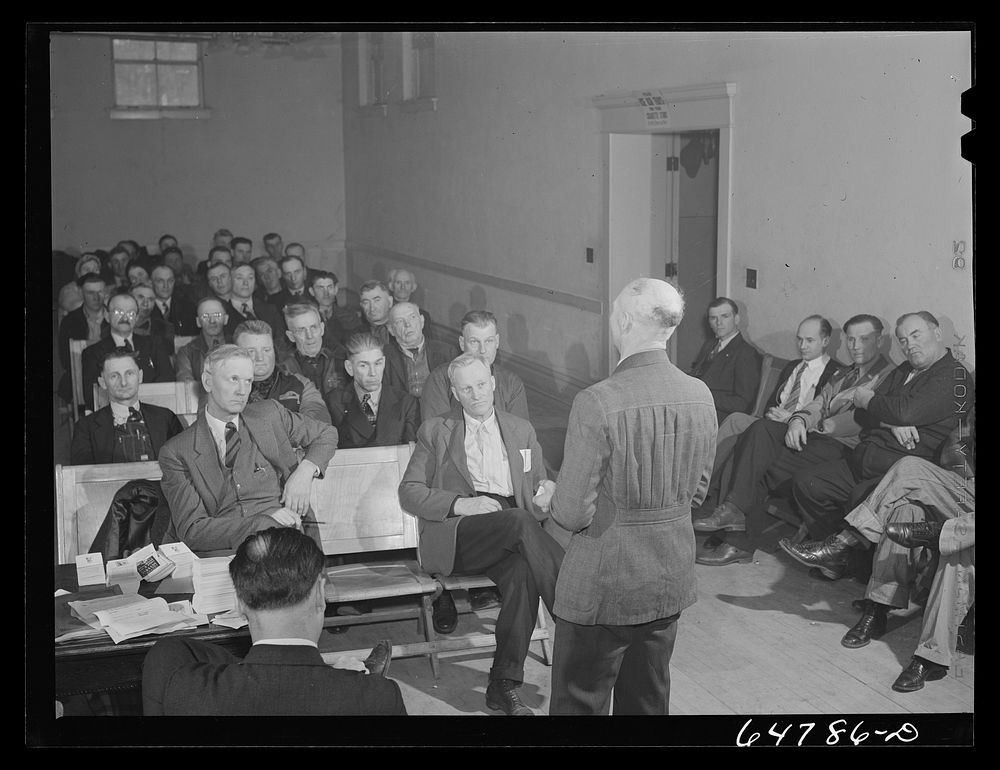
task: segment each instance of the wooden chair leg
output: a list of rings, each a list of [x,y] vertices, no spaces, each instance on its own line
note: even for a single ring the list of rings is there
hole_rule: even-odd
[[[426,594],[421,597],[421,622],[425,639],[429,643],[435,641],[435,633],[433,629],[432,606],[432,598]],[[440,665],[437,652],[431,651],[429,655],[433,678],[436,680],[440,678]]]
[[[549,634],[544,605],[540,603],[539,605],[537,619],[537,628],[545,633],[540,642],[542,649],[544,663],[548,666],[552,666],[552,658],[551,639]]]

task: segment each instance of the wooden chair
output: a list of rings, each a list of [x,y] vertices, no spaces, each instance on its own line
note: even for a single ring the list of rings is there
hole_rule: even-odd
[[[138,397],[141,402],[162,406],[174,412],[186,426],[191,425],[197,417],[199,407],[198,384],[193,381],[180,381],[178,382],[148,383],[140,383]],[[93,393],[95,409],[101,408],[109,403],[109,398],[106,390],[95,383]]]
[[[398,498],[398,486],[412,453],[411,445],[338,450],[323,477],[312,482],[311,507],[324,552],[328,555],[364,554],[373,552],[400,551],[400,558],[364,561],[327,568],[326,598],[329,603],[348,604],[400,597],[417,597],[420,607],[384,606],[380,601],[369,614],[327,617],[325,626],[338,626],[416,618],[425,640],[421,643],[393,645],[393,657],[429,656],[434,678],[439,676],[438,644],[435,640],[432,621],[432,602],[441,590],[439,584],[422,570],[410,552],[417,547],[417,521],[401,509]],[[325,654],[328,663],[343,655],[366,656],[368,649]]]
[[[72,390],[72,401],[74,420],[80,413],[80,408],[85,404],[82,371],[82,351],[92,344],[86,340],[70,340],[69,342],[70,362],[70,371]]]
[[[145,462],[69,466],[55,465],[55,475],[57,550],[58,564],[72,563],[77,555],[87,553],[106,515],[112,499],[125,482],[142,479],[159,480],[162,475],[158,461]]]
[[[769,354],[764,354],[761,365],[760,381],[754,404],[754,408],[751,414],[755,417],[763,417],[766,403],[776,387],[782,370],[790,361]]]

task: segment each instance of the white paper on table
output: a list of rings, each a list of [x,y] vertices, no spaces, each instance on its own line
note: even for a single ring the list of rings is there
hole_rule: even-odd
[[[214,616],[211,621],[212,624],[219,625],[235,629],[242,628],[248,624],[246,617],[234,609],[232,609]]]
[[[93,628],[98,629],[102,628],[102,624],[95,614],[98,611],[116,608],[149,601],[143,597],[135,595],[126,595],[125,594],[86,600],[73,601],[68,603],[72,613],[80,620]]]

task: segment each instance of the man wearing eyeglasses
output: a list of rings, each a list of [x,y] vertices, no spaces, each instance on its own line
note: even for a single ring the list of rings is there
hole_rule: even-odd
[[[292,303],[285,305],[282,313],[287,327],[286,336],[295,345],[282,359],[281,363],[285,372],[305,376],[317,389],[324,398],[332,391],[344,386],[346,381],[344,362],[348,357],[346,349],[339,342],[325,339],[325,324],[316,305],[307,303]]]
[[[178,351],[176,357],[176,372],[178,381],[195,381],[200,383],[204,360],[208,353],[216,347],[232,341],[226,330],[228,319],[223,303],[215,298],[204,298],[198,304],[196,314],[196,324],[201,333]]]
[[[471,310],[463,317],[461,323],[462,334],[457,338],[462,352],[479,355],[489,363],[496,382],[494,394],[494,404],[498,409],[529,420],[528,406],[523,383],[519,376],[495,364],[500,340],[496,316],[488,310]],[[448,364],[443,364],[433,370],[425,383],[421,403],[421,412],[424,419],[448,414],[457,403],[452,395],[447,372]]]
[[[108,304],[108,314],[110,326],[110,335],[99,342],[83,350],[82,360],[84,400],[87,409],[94,410],[93,387],[98,381],[104,356],[113,349],[121,347],[134,351],[143,374],[143,382],[171,382],[175,380],[175,371],[170,359],[169,351],[163,338],[156,336],[142,336],[133,334],[139,306],[133,297],[126,293],[112,296]]]

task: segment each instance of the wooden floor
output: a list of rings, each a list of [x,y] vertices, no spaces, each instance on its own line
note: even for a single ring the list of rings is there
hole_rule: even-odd
[[[780,551],[776,554],[758,553],[755,563],[713,567],[697,565],[698,602],[683,613],[671,665],[671,713],[676,715],[951,713],[974,711],[974,657],[960,655],[945,679],[930,683],[921,691],[905,694],[892,692],[891,684],[913,654],[919,632],[921,612],[919,607],[890,615],[889,633],[860,650],[843,648],[839,640],[859,615],[850,602],[863,596],[865,586],[850,579],[833,582],[816,579]],[[484,692],[493,650],[482,649],[442,655],[441,679],[434,680],[426,658],[394,659],[389,675],[399,682],[410,715],[485,715]],[[361,649],[386,636],[398,644],[422,640],[414,621],[353,626],[346,634],[323,634],[322,651]],[[548,712],[551,670],[542,662],[540,644],[534,642],[526,666],[522,698],[538,715]],[[565,411],[552,408],[532,400],[532,416],[546,455],[560,461]],[[456,634],[492,630],[496,609],[478,614],[462,614]],[[68,457],[68,430],[56,423],[55,462]],[[459,594],[460,609],[467,606]]]

